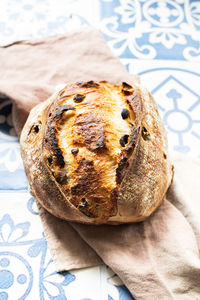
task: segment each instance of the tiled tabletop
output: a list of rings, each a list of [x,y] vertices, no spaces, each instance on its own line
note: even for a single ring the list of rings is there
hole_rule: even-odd
[[[44,37],[52,34],[61,33],[85,26],[94,26],[100,30],[111,49],[120,59],[130,73],[136,73],[140,75],[141,83],[151,91],[155,98],[167,130],[170,150],[178,151],[191,156],[200,158],[200,11],[200,1],[190,0],[164,0],[160,1],[148,0],[0,0],[0,45],[5,45],[17,40],[35,37]],[[126,300],[133,299],[118,277],[108,268],[103,265],[98,267],[68,272],[61,274],[56,273],[43,233],[34,200],[30,195],[27,189],[27,183],[19,151],[19,144],[12,125],[10,100],[2,97],[0,101],[0,248],[0,300],[10,299],[14,300],[21,299],[35,300],[39,299],[74,300]]]

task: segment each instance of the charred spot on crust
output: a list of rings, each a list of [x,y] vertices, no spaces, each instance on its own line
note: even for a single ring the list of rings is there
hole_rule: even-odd
[[[122,82],[123,89],[132,89],[133,87],[127,83],[126,82]]]
[[[133,112],[134,112],[135,116],[136,125],[140,123],[140,122],[142,107],[141,98],[140,96],[136,91],[133,95],[129,96],[127,96],[126,100],[129,106]]]
[[[36,133],[38,133],[40,129],[39,125],[35,125],[33,128],[33,131]]]
[[[96,216],[95,214],[90,211],[90,209],[89,204],[83,207],[84,206],[77,206],[77,207],[82,213],[88,217],[93,218],[97,217]]]
[[[56,159],[55,163],[61,168],[63,168],[65,165],[64,157],[63,156],[62,151],[59,146],[58,143],[57,136],[56,138],[57,131],[56,127],[57,123],[62,118],[62,114],[67,111],[71,111],[75,110],[75,108],[69,105],[61,105],[63,106],[59,106],[55,111],[49,112],[51,113],[51,117],[48,122],[45,141],[49,146],[52,150],[52,154],[56,157]]]
[[[55,112],[52,118],[52,119],[56,121],[60,119],[62,115],[65,111],[74,110],[75,110],[75,108],[69,105],[63,105],[59,107]]]
[[[118,192],[118,188],[115,188],[111,190],[111,197],[110,195],[111,202],[113,206],[113,207],[117,207]]]
[[[137,129],[134,127],[133,126],[131,134],[130,139],[129,145],[125,148],[126,152],[129,152],[131,149],[135,147],[138,134],[139,134],[140,128],[139,126]]]
[[[96,144],[95,149],[99,149],[103,148],[106,149],[105,140],[105,134],[104,129],[101,129],[100,131],[100,135],[98,136],[96,140]],[[86,141],[87,143],[87,138]]]
[[[128,142],[129,135],[124,135],[120,138],[119,142],[122,147],[126,147],[125,146]]]
[[[151,138],[149,133],[145,127],[143,127],[142,130],[142,138],[146,141],[150,141]]]
[[[97,88],[99,87],[99,84],[94,82],[95,81],[90,81],[80,84],[81,87],[88,88],[94,88],[92,87]]]
[[[47,139],[46,137],[45,142],[49,144],[53,151],[53,153],[56,157],[56,161],[58,165],[62,168],[65,166],[65,163],[63,155],[61,150],[58,145],[58,142],[56,136],[56,130],[53,123],[48,127],[47,132]]]
[[[73,148],[71,151],[72,154],[74,155],[78,154],[79,150],[78,148]]]
[[[42,124],[40,120],[38,120],[37,123],[33,124],[32,125],[29,129],[28,133],[26,137],[28,143],[37,144],[39,140],[38,139],[38,134],[41,128],[41,124]]]
[[[121,113],[121,115],[123,119],[127,119],[129,116],[129,110],[125,108],[124,108]]]
[[[103,123],[100,119],[95,116],[94,117],[91,113],[86,115],[79,115],[76,120],[74,133],[75,135],[74,144],[77,144],[81,143],[86,144],[86,147],[92,150],[97,150],[102,148],[106,149],[105,138],[104,124]]]
[[[75,170],[75,174],[78,175],[78,180],[71,188],[71,194],[76,196],[80,196],[86,194],[91,191],[92,187],[96,184],[96,179],[98,182],[96,170],[95,172],[93,161],[85,160],[87,159],[82,159],[79,163],[79,165],[77,169]]]
[[[115,215],[117,211],[117,191],[113,191],[111,196],[105,189],[101,187],[101,177],[99,173],[95,170],[94,162],[86,159],[82,159],[78,162],[78,166],[74,173],[74,177],[75,181],[71,188],[71,197],[70,202],[80,210],[81,212],[89,217],[95,217],[105,218],[109,216]]]
[[[88,210],[90,205],[87,199],[86,198],[82,198],[78,204],[76,206],[79,210],[87,216],[89,217],[93,217],[92,218],[96,216],[93,214]]]
[[[89,204],[88,203],[86,199],[87,198],[82,198],[80,202],[79,203],[79,208],[84,207],[84,208],[88,207]]]
[[[39,120],[38,123],[32,125],[29,131],[28,135],[30,135],[31,132],[36,133],[38,133],[41,127],[42,122]]]
[[[122,92],[125,96],[129,96],[133,94],[133,91],[130,91],[128,90],[123,89],[121,90]]]
[[[165,152],[163,152],[163,155],[164,159],[167,159],[167,156]]]
[[[47,159],[47,160],[50,166],[53,162],[53,160],[52,156],[49,156]]]
[[[125,155],[123,155],[119,163],[118,162],[118,166],[116,170],[116,180],[117,184],[120,184],[123,178],[123,172],[124,174],[123,170],[127,167],[128,167],[129,163],[128,162],[128,157]]]
[[[79,103],[83,101],[83,100],[86,96],[85,95],[77,94],[73,97],[74,102]]]

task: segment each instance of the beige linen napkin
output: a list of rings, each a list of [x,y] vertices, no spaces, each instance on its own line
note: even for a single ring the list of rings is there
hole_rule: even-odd
[[[141,223],[116,226],[94,226],[71,223],[60,220],[39,207],[39,212],[43,223],[45,235],[57,270],[60,271],[91,266],[104,262],[112,268],[119,276],[135,298],[140,300],[157,299],[200,299],[200,161],[175,154],[173,160],[175,167],[175,175],[174,182],[168,192],[165,200],[158,210],[148,219]],[[44,100],[53,92],[56,85],[81,80],[100,80],[104,79],[114,82],[124,81],[131,82],[137,79],[128,74],[117,58],[113,57],[99,33],[94,30],[81,31],[61,36],[48,38],[42,41],[20,42],[0,49],[0,62],[2,73],[0,79],[0,92],[11,98],[14,104],[13,116],[16,130],[19,134],[30,109],[36,104]]]

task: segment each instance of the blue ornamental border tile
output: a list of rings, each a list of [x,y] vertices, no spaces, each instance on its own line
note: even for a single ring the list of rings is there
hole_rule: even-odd
[[[66,286],[75,280],[75,276],[68,272],[62,272],[59,276],[57,272],[52,272],[52,266],[53,262],[49,255],[46,241],[43,236],[42,238],[34,239],[27,238],[31,226],[30,222],[18,223],[16,224],[9,214],[2,215],[0,222],[0,299],[7,299],[17,297],[16,299],[22,300],[34,294],[39,294],[41,299],[46,299],[46,294],[51,299],[55,299],[51,294],[51,290],[48,289],[49,284],[53,286],[57,294],[56,299],[66,299],[64,287]],[[5,227],[9,231],[9,235],[6,235]],[[16,232],[21,233],[16,239]],[[37,264],[37,273],[35,272]],[[38,291],[32,289],[37,288]]]
[[[158,108],[168,134],[168,138],[170,149],[186,154],[200,158],[200,130],[200,97],[198,90],[199,74],[188,70],[177,68],[158,68],[160,67],[146,70],[139,73],[141,79],[146,76],[146,80],[151,78],[153,74],[155,78],[159,77],[159,81],[150,90],[157,102]]]
[[[167,0],[163,1],[149,0],[141,0],[137,1],[127,0],[101,0],[101,20],[100,29],[116,55],[122,58],[161,59],[174,60],[193,60],[200,61],[200,50],[199,46],[200,34],[200,5],[199,1],[192,0],[188,1],[184,0]]]

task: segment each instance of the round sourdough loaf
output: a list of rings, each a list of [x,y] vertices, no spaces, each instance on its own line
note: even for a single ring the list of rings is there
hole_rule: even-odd
[[[44,102],[32,109],[22,132],[20,140],[21,146],[21,152],[27,176],[33,195],[45,209],[54,215],[62,219],[90,224],[117,224],[142,221],[152,214],[161,203],[173,177],[173,168],[169,159],[166,133],[154,100],[151,94],[144,88],[138,85],[130,85],[124,82],[119,85],[114,85],[104,81],[98,82],[89,81],[67,86]]]

